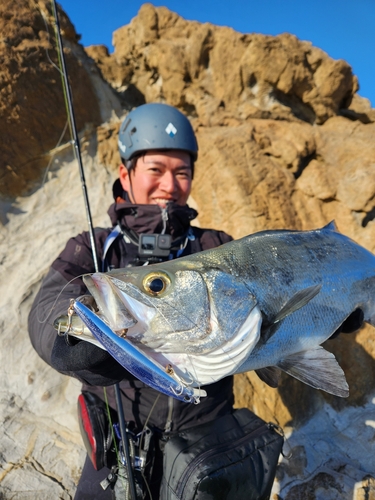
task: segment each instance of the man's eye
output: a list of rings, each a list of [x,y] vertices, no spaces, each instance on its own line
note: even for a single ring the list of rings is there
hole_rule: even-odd
[[[177,175],[179,178],[190,179],[191,176],[189,172],[182,171],[182,172],[177,173]]]

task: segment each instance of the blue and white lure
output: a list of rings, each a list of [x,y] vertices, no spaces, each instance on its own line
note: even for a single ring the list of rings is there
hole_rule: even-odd
[[[170,365],[164,369],[160,364],[148,357],[138,348],[130,342],[114,333],[104,321],[87,307],[79,301],[74,301],[73,306],[74,310],[94,336],[112,356],[115,359],[133,375],[146,384],[158,391],[182,401],[198,404],[200,401],[200,397],[206,396],[206,392],[199,388],[194,388],[190,386],[176,374]]]

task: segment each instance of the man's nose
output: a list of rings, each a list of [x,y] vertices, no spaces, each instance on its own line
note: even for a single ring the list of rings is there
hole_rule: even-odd
[[[175,191],[176,187],[176,179],[172,172],[165,172],[161,179],[160,188],[164,190],[164,191],[168,193],[172,193]]]

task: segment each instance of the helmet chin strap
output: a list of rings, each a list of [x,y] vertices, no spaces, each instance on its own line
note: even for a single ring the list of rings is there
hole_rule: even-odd
[[[130,191],[131,199],[132,203],[136,204],[137,203],[134,195],[132,184],[131,178],[131,174],[132,170],[131,170],[128,172],[129,178]]]

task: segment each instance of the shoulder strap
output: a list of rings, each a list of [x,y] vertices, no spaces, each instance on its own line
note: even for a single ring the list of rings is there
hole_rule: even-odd
[[[202,230],[199,228],[192,226],[191,225],[190,230],[194,236],[193,238],[189,238],[190,248],[190,253],[192,254],[197,253],[203,250],[202,245],[200,239],[201,241]]]
[[[103,247],[102,268],[102,272],[104,272],[107,270],[106,259],[107,253],[110,247],[119,235],[122,233],[121,228],[119,224],[117,224],[109,234],[106,239]]]

